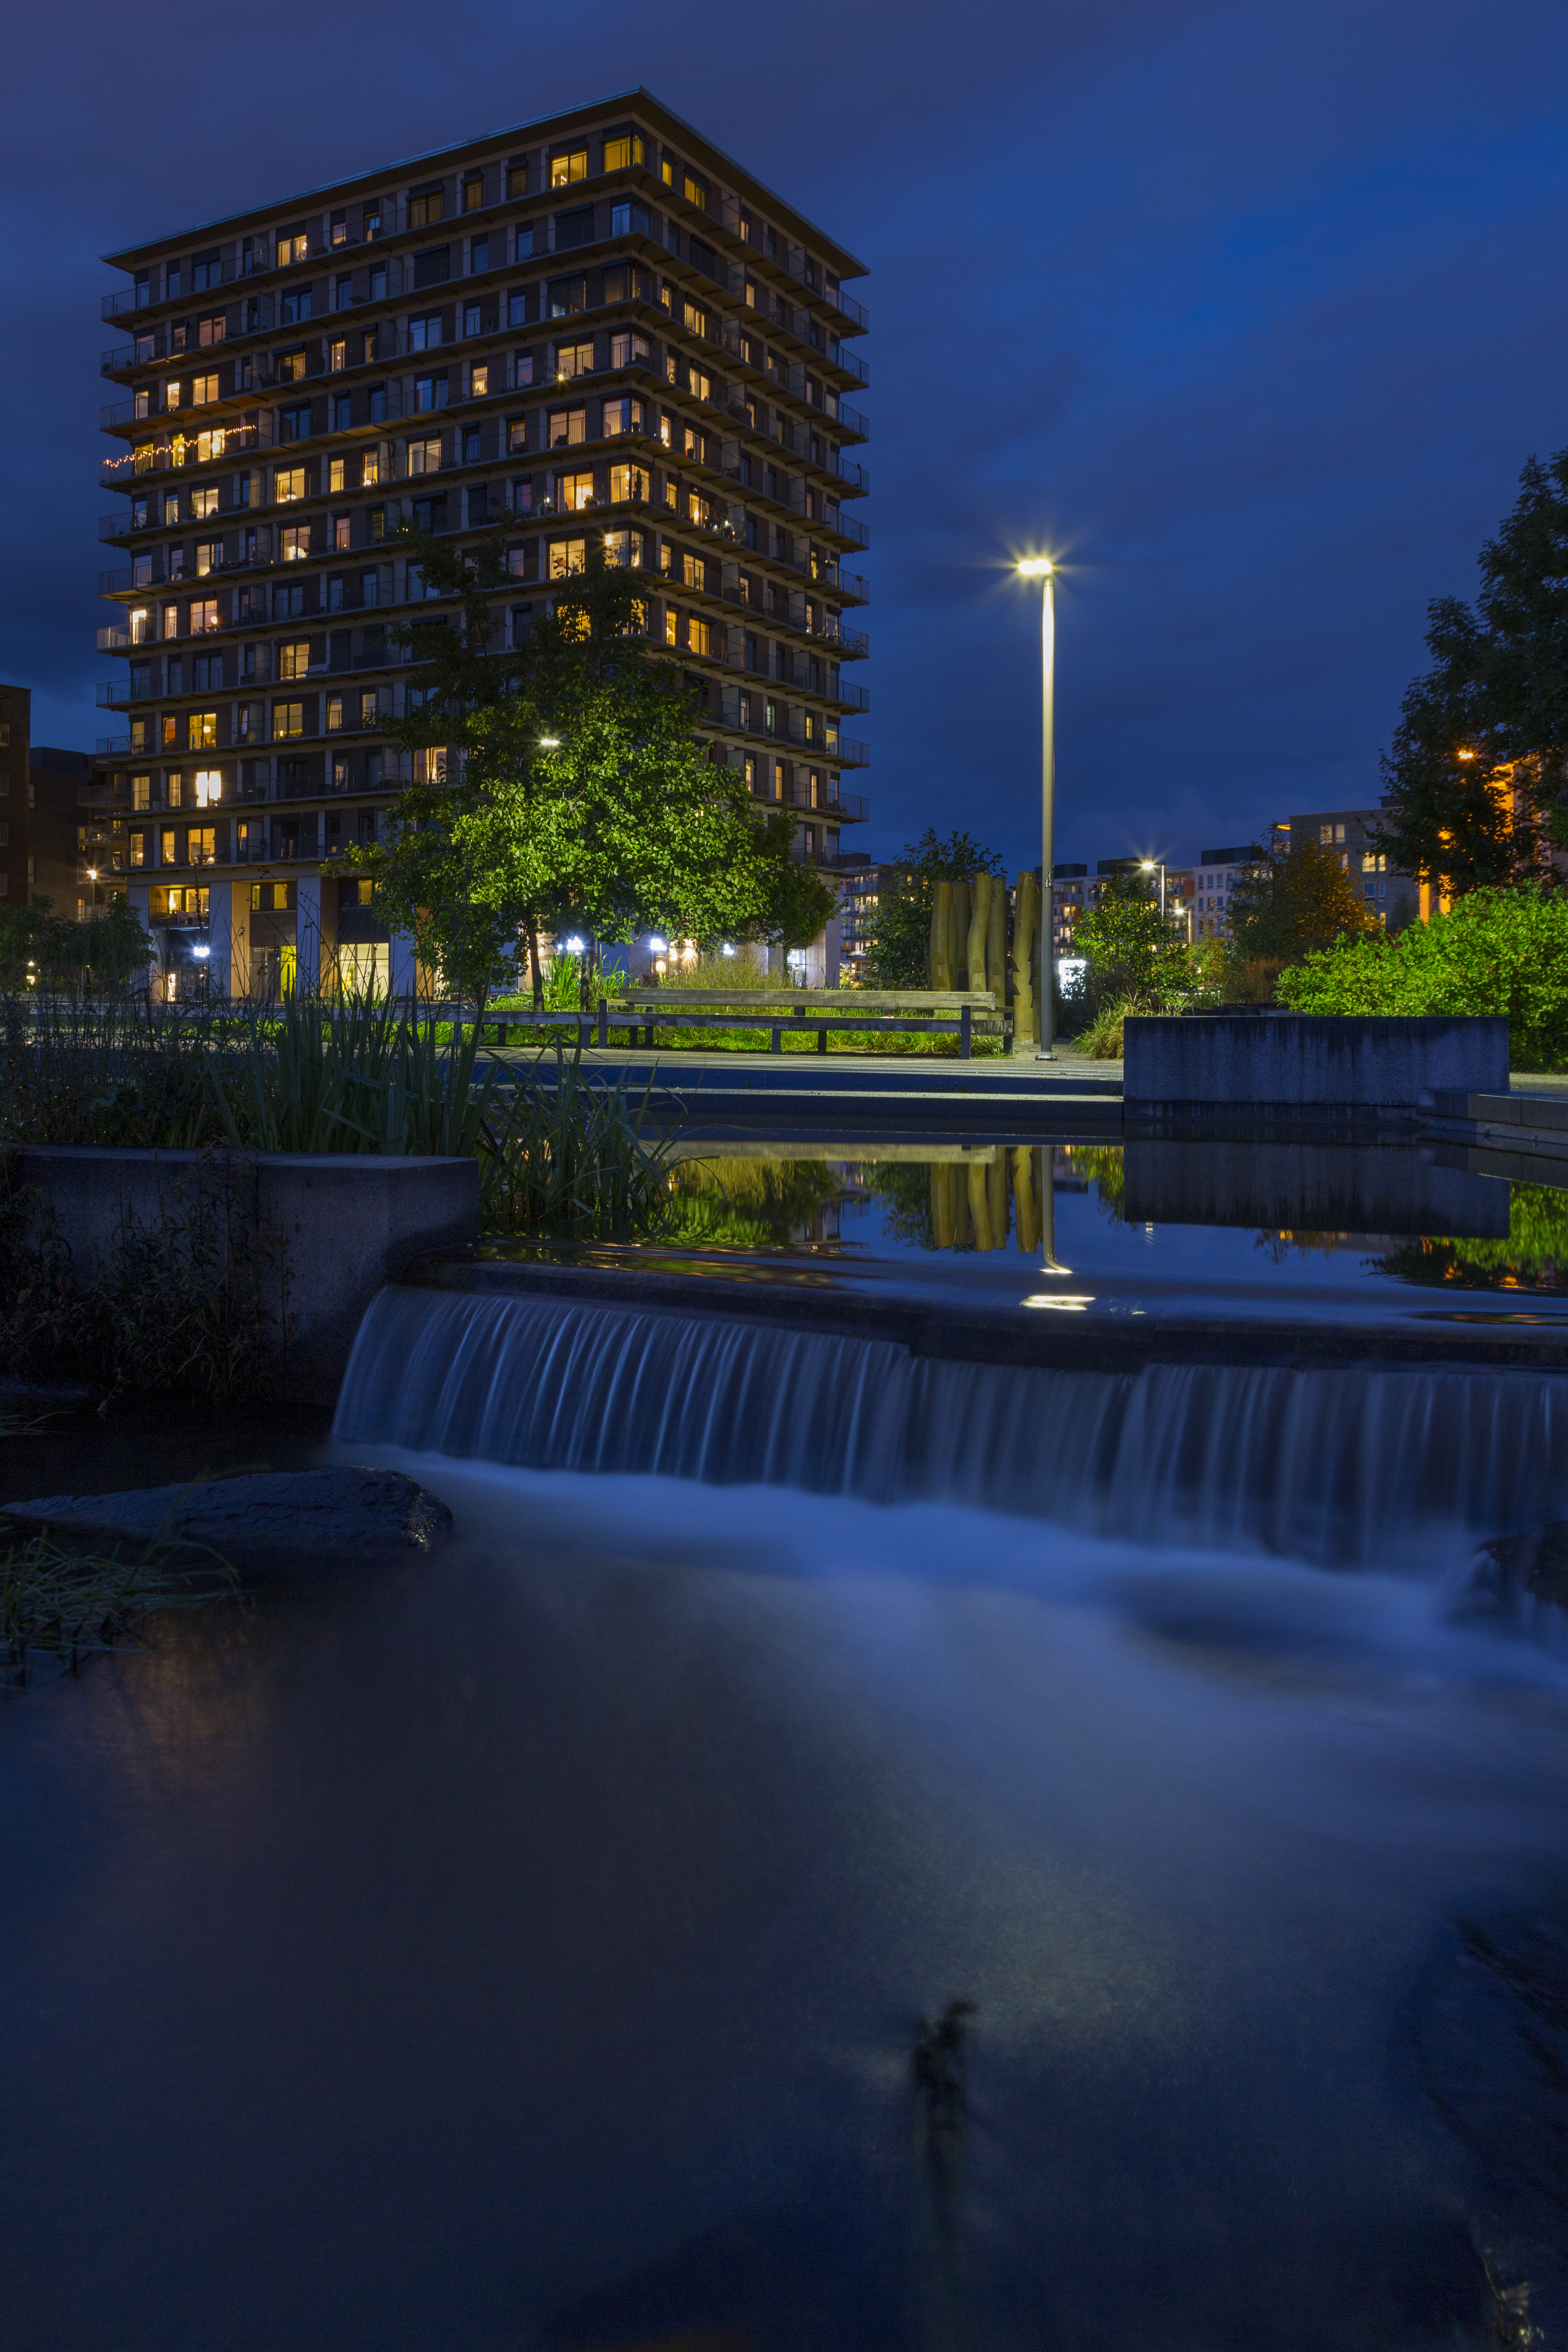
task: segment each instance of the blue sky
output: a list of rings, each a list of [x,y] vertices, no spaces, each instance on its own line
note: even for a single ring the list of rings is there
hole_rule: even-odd
[[[1010,553],[1043,544],[1061,553],[1058,856],[1195,855],[1202,845],[1248,839],[1276,814],[1368,802],[1434,595],[1472,591],[1478,546],[1509,506],[1523,459],[1567,444],[1568,11],[1541,0],[1316,0],[1313,6],[1162,0],[946,9],[879,0],[725,14],[685,4],[570,11],[387,3],[371,13],[282,4],[225,16],[176,0],[148,16],[89,6],[34,13],[8,36],[7,238],[0,262],[11,325],[0,676],[34,686],[36,739],[89,748],[100,724],[94,708],[98,488],[99,296],[118,279],[97,256],[142,237],[641,80],[864,257],[872,324],[870,558],[871,822],[844,842],[889,854],[926,824],[968,826],[1018,865],[1037,856],[1035,606],[1005,572]]]

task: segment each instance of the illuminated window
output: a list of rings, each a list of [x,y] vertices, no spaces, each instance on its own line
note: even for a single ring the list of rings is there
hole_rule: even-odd
[[[151,808],[151,776],[148,772],[131,776],[132,808],[134,812],[144,813]]]
[[[586,178],[588,157],[586,149],[581,149],[552,158],[551,164],[551,184],[552,187],[566,185]]]
[[[334,551],[348,551],[351,545],[352,518],[348,512],[333,514],[331,520],[331,545]]]
[[[373,447],[363,454],[361,482],[362,487],[376,486],[380,480],[380,452]]]
[[[195,570],[198,576],[205,576],[221,566],[223,562],[223,543],[220,539],[209,541],[198,541],[195,547]],[[217,625],[216,619],[210,625]]]
[[[327,698],[326,708],[326,725],[329,732],[341,730],[344,724],[344,704],[342,695],[331,695]]]
[[[308,676],[310,649],[309,639],[280,642],[277,647],[277,675],[280,680],[293,680]]]
[[[581,572],[585,570],[586,544],[585,539],[579,538],[552,541],[549,551],[549,577],[560,578]]]
[[[210,634],[217,631],[221,626],[218,600],[215,598],[193,602],[189,608],[189,628],[192,635]],[[198,563],[198,570],[205,568]]]
[[[745,755],[742,761],[744,782],[749,791],[755,791],[757,783],[757,762],[754,755]]]
[[[162,724],[162,733],[163,745],[167,749],[177,748],[179,721],[176,714],[169,713],[163,715]]]
[[[687,505],[688,518],[692,523],[700,524],[706,523],[709,516],[708,500],[693,489],[687,492]]]
[[[216,486],[206,486],[193,489],[189,495],[190,514],[194,520],[206,520],[218,512],[219,494]]]
[[[219,459],[224,456],[226,446],[226,432],[222,429],[213,429],[200,434],[189,446],[197,463],[205,464]]]
[[[706,585],[706,567],[703,559],[686,552],[683,557],[683,568],[684,584],[689,588],[704,589]]]
[[[444,216],[444,191],[435,190],[409,198],[408,225],[412,229],[439,223]]]
[[[635,466],[616,465],[610,468],[610,497],[612,503],[646,500],[647,493],[647,477],[642,469]]]
[[[562,512],[579,512],[594,504],[594,476],[590,470],[573,474],[562,474],[557,477],[557,500]]]
[[[187,729],[187,749],[215,748],[216,741],[217,715],[216,711],[193,711],[186,714]]]
[[[632,397],[605,402],[603,408],[603,433],[605,437],[614,437],[624,434],[643,431],[643,415],[641,403]]]
[[[487,397],[489,390],[488,364],[476,364],[471,367],[469,373],[469,397],[476,399]]]
[[[643,547],[641,534],[624,530],[605,533],[604,551],[607,562],[627,568],[641,568],[643,561]]]
[[[272,709],[272,740],[280,740],[303,734],[303,705],[299,702],[274,702]]]
[[[483,178],[474,178],[465,181],[462,191],[463,209],[468,212],[482,208],[484,198]]]
[[[169,411],[177,411],[183,404],[181,381],[172,380],[165,384],[163,395],[163,407]]]
[[[571,381],[594,372],[594,347],[591,341],[557,346],[555,377],[560,382]]]
[[[639,334],[627,331],[612,335],[610,346],[610,366],[616,369],[624,368],[637,362],[648,361],[651,355],[648,341]]]
[[[561,447],[582,443],[585,438],[585,407],[575,407],[550,412],[549,422],[550,446]]]
[[[445,783],[447,774],[447,746],[430,746],[418,749],[414,753],[414,782],[421,783]]]
[[[340,339],[331,342],[329,349],[329,372],[342,372],[347,367],[346,340]]]
[[[206,348],[226,340],[226,314],[221,311],[202,319],[198,323],[197,341],[200,347]]]
[[[178,835],[174,828],[166,828],[162,831],[160,838],[160,864],[165,866],[171,866],[178,862]],[[160,911],[168,911],[167,899]]]
[[[374,729],[377,723],[378,712],[378,697],[376,688],[367,688],[361,691],[359,701],[359,724],[362,729]]]
[[[700,208],[707,210],[709,203],[708,188],[689,172],[683,174],[682,189],[687,200]]]
[[[308,253],[308,238],[304,230],[294,234],[279,237],[278,247],[278,263],[279,267],[286,267],[306,259]]]
[[[301,499],[305,494],[305,470],[302,466],[289,468],[279,467],[274,472],[274,499],[279,502],[286,502]]]
[[[330,492],[340,493],[346,488],[346,460],[341,457],[330,460],[328,488]]]
[[[216,770],[196,771],[195,778],[195,803],[199,809],[216,805],[222,799],[222,772]]]
[[[687,332],[700,338],[706,338],[709,331],[707,313],[687,299],[683,303],[682,321]]]
[[[679,616],[673,608],[667,607],[665,614],[665,641],[671,646],[677,646],[680,643]]]
[[[645,156],[644,142],[640,135],[634,132],[605,141],[603,167],[605,173],[644,163]]]
[[[407,458],[407,471],[410,476],[419,476],[438,470],[441,464],[442,444],[439,436],[417,440],[411,440],[406,444]]]
[[[216,827],[202,827],[187,828],[187,861],[194,866],[216,864]]]
[[[708,656],[711,649],[711,625],[704,619],[692,615],[688,622],[688,647],[693,654]]]
[[[708,374],[694,367],[688,367],[688,387],[693,397],[705,402],[711,401],[711,380]]]
[[[198,406],[216,403],[220,397],[218,376],[216,373],[195,378],[192,384],[192,404]]]
[[[144,867],[147,862],[147,837],[145,832],[137,829],[129,835],[129,865],[133,869]]]
[[[279,526],[279,557],[282,562],[287,562],[307,560],[310,552],[310,525],[307,523]]]
[[[306,373],[306,355],[303,351],[282,353],[277,359],[277,375],[279,382],[288,383],[303,381]]]

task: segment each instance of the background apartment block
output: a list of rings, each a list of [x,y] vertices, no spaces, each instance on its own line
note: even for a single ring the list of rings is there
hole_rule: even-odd
[[[410,985],[407,944],[391,942],[358,880],[322,877],[322,861],[376,835],[412,764],[386,740],[386,719],[405,708],[405,670],[387,627],[441,609],[390,534],[404,517],[459,541],[505,523],[512,583],[499,616],[509,646],[595,539],[648,577],[650,631],[692,682],[710,756],[737,768],[758,803],[793,811],[800,856],[828,866],[867,804],[844,785],[868,755],[850,728],[869,699],[850,672],[868,646],[860,628],[864,417],[849,398],[868,378],[854,345],[867,316],[842,286],[862,265],[641,90],[111,255],[131,282],[103,307],[132,336],[103,354],[102,372],[125,387],[102,421],[124,446],[101,469],[117,504],[100,530],[123,554],[99,584],[122,610],[99,644],[123,659],[99,702],[124,713],[124,731],[100,742],[103,845],[175,970],[198,944],[236,990],[261,983],[291,954],[307,981],[331,958]]]
[[[1389,870],[1386,855],[1372,847],[1367,828],[1385,819],[1385,811],[1381,807],[1295,814],[1272,827],[1275,842],[1282,848],[1304,839],[1315,840],[1337,856],[1372,914],[1389,929],[1398,929],[1423,914],[1420,891],[1414,877]]]

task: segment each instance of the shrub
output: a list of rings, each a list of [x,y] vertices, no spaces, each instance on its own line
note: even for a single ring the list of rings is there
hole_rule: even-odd
[[[1410,926],[1400,934],[1342,941],[1280,974],[1276,989],[1279,1002],[1299,1012],[1331,1014],[1429,1014],[1503,1015],[1509,1020],[1511,1059],[1518,1067],[1553,1068],[1568,1066],[1568,898],[1542,887],[1477,889],[1458,900],[1449,915]]]

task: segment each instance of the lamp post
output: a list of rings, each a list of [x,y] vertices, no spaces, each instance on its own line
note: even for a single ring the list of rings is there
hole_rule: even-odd
[[[1037,1059],[1054,1060],[1054,695],[1055,675],[1054,565],[1048,558],[1023,558],[1016,567],[1020,577],[1039,580],[1042,586],[1042,766],[1041,975]]]
[[[1164,862],[1143,858],[1141,862],[1141,870],[1149,874],[1158,869],[1160,879],[1160,908],[1163,923],[1166,914],[1166,869]]]

